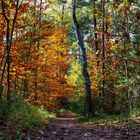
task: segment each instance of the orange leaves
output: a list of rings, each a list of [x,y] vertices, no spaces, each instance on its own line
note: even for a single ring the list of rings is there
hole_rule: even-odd
[[[23,72],[23,76],[28,75],[30,91],[30,94],[28,98],[34,103],[39,105],[46,106],[50,109],[58,109],[62,107],[60,101],[61,98],[70,96],[71,92],[72,92],[69,87],[69,89],[67,88],[68,84],[67,81],[66,76],[69,66],[69,55],[68,53],[69,47],[64,45],[65,40],[66,32],[65,30],[60,28],[61,29],[56,29],[52,31],[48,29],[48,33],[47,30],[46,30],[42,32],[43,35],[47,35],[40,41],[39,45],[40,44],[39,48],[37,49],[36,45],[21,47],[22,48],[21,52],[21,56],[23,56],[23,54],[27,54],[28,58],[26,59],[21,57],[20,59],[22,59],[26,62],[22,63],[20,62],[18,70],[18,72]],[[23,67],[24,69],[20,68]]]
[[[68,86],[67,79],[67,75],[69,67],[69,47],[66,42],[67,30],[63,28],[59,28],[55,26],[53,21],[50,21],[50,19],[46,18],[46,13],[42,10],[40,12],[40,5],[34,3],[29,0],[25,2],[19,4],[21,4],[19,8],[18,14],[13,35],[13,40],[10,55],[10,72],[11,92],[17,92],[24,95],[22,96],[27,98],[25,100],[39,105],[46,106],[51,109],[54,109],[62,107],[60,101],[61,98],[65,97],[70,96],[71,90],[67,88]],[[4,32],[3,38],[5,39],[5,27],[2,32],[0,29],[0,36]],[[13,14],[15,10],[15,6],[11,11],[11,17],[13,20]],[[1,49],[0,55],[2,56],[4,52],[4,49]],[[5,81],[7,72],[5,72],[4,82]],[[2,23],[4,19],[0,19],[0,23]],[[0,43],[0,48],[4,47]],[[10,24],[10,28],[12,27]],[[2,43],[5,41],[4,39]]]
[[[32,56],[30,57],[37,58],[41,55],[37,52],[32,52],[31,55]]]

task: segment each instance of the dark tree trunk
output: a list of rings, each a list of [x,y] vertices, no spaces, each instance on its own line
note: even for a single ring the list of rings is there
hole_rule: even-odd
[[[3,91],[3,84],[2,86],[3,82],[4,76],[6,65],[7,63],[6,62],[7,56],[6,56],[4,64],[2,71],[0,82],[0,98],[1,98]]]
[[[6,92],[7,96],[7,101],[10,101],[10,50],[12,45],[13,35],[15,24],[18,12],[19,0],[16,0],[15,13],[14,18],[12,24],[11,33],[10,30],[10,21],[7,16],[5,12],[5,10],[4,1],[2,0],[1,5],[2,3],[2,12],[3,16],[6,21],[7,28],[6,31],[6,52],[7,54],[5,60],[4,66],[2,72],[0,87],[0,96],[2,93],[2,84],[5,70],[6,66],[7,63],[7,94]]]
[[[103,13],[102,17],[103,21],[102,19],[102,46],[101,51],[102,65],[102,96],[104,96],[105,92],[105,82],[104,78],[105,74],[105,1],[103,0],[101,0],[102,6],[102,15]]]
[[[6,48],[4,48],[3,57],[2,55],[1,65],[0,66],[2,67],[3,66],[2,71],[1,70],[0,84],[0,98],[1,100],[3,90],[2,81],[3,83],[4,73],[6,65],[5,59],[6,57]],[[4,19],[2,26],[2,29],[4,29],[4,25],[5,21]],[[3,35],[1,39],[2,44],[3,43],[4,35]],[[4,67],[3,65],[3,61],[4,63]]]
[[[92,112],[94,115],[94,111],[93,102],[91,96],[91,84],[89,74],[87,70],[87,59],[85,47],[83,41],[82,36],[80,32],[80,29],[79,24],[77,20],[76,13],[75,14],[76,10],[77,0],[74,0],[73,4],[73,8],[72,15],[74,24],[76,29],[77,39],[79,43],[80,48],[82,53],[82,70],[83,76],[85,80],[85,85],[86,95],[87,111],[88,115],[92,115]]]
[[[64,18],[65,6],[63,2],[62,11],[61,23],[62,27],[64,24]]]
[[[95,33],[94,34],[94,44],[96,55],[97,61],[97,65],[99,68],[99,62],[98,57],[99,59],[99,54],[98,41],[98,35],[96,29],[97,31],[97,19],[95,14],[94,17],[93,21]],[[94,11],[96,9],[96,5],[94,0],[93,6],[94,4]]]
[[[6,59],[7,63],[7,100],[9,103],[10,99],[10,52],[9,39],[9,33],[10,35],[9,30],[10,32],[9,26],[9,22],[7,22],[7,29],[6,33],[7,31],[6,38],[6,42],[7,56],[7,61]]]

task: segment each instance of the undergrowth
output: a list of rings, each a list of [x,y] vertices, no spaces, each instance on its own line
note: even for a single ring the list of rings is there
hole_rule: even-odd
[[[36,126],[39,126],[45,123],[51,119],[51,118],[55,117],[54,113],[48,112],[48,111],[44,109],[33,105],[28,103],[19,102],[13,103],[10,104],[12,105],[8,105],[5,99],[1,99],[0,102],[0,117],[4,119],[5,120],[10,124],[11,122],[13,125],[14,121],[16,123],[18,123],[18,129],[32,129]]]
[[[127,125],[127,124],[135,126],[133,125],[139,125],[139,123],[138,123],[140,120],[140,112],[139,108],[136,108],[136,107],[132,109],[130,113],[131,114],[123,113],[118,115],[117,113],[117,115],[115,114],[99,113],[94,116],[95,117],[89,118],[88,118],[82,115],[79,115],[79,117],[77,121],[79,123],[87,125],[114,125],[112,124],[121,125]]]

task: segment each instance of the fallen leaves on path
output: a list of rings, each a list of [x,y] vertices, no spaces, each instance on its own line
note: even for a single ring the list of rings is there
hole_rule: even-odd
[[[31,134],[26,135],[23,139],[24,140],[140,140],[140,127],[138,126],[133,127],[130,125],[120,126],[113,124],[115,125],[103,125],[105,126],[97,125],[83,125],[76,123],[76,116],[73,114],[68,114],[60,116],[50,124],[46,125],[43,129],[38,131]]]

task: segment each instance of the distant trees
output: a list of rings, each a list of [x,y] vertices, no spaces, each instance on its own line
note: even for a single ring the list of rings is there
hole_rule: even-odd
[[[1,0],[0,5],[0,72],[0,98],[7,97],[8,102],[11,100],[15,100],[21,98],[25,101],[28,101],[41,106],[46,106],[50,109],[58,110],[65,104],[63,100],[67,101],[73,94],[86,97],[87,108],[86,113],[91,114],[95,112],[102,111],[109,113],[120,113],[126,110],[130,113],[134,106],[139,105],[138,101],[140,97],[139,92],[140,70],[139,72],[140,36],[139,26],[140,20],[140,5],[139,1],[128,1],[124,0],[120,1],[113,0],[111,1],[103,0],[85,1],[73,0],[72,5],[69,1],[63,0],[51,0],[45,3],[43,0],[27,1],[17,0],[15,1]]]

